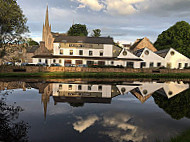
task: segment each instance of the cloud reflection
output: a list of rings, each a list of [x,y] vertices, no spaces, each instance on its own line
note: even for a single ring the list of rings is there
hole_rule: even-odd
[[[105,130],[107,131],[101,132],[101,133],[108,136],[114,141],[123,142],[123,141],[127,141],[140,142],[147,138],[144,131],[142,131],[139,127],[132,124],[130,122],[132,119],[132,117],[126,114],[121,113],[117,113],[117,114],[113,116],[114,115],[109,114],[105,114],[103,118],[103,123],[102,121],[103,126],[107,128],[112,128],[109,130]]]
[[[80,132],[81,133],[85,130],[91,126],[97,121],[100,119],[95,115],[91,115],[93,116],[89,116],[85,119],[79,118],[82,119],[78,121],[73,124],[73,126],[75,130]]]

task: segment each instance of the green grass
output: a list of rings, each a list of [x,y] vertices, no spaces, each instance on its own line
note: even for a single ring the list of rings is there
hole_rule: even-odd
[[[99,73],[89,72],[91,73],[87,72],[83,73],[79,72],[74,73],[68,72],[40,72],[38,73],[0,73],[0,78],[15,77],[29,78],[34,77],[53,77],[70,78],[123,78],[121,77],[128,78],[151,78],[155,79],[164,78],[190,78],[190,73],[179,73],[161,74],[143,73],[115,73],[111,72],[107,73],[103,72]]]

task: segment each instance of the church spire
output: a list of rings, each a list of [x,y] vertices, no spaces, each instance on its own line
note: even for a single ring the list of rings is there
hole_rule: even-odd
[[[48,10],[48,6],[47,4],[46,14],[45,23],[45,27],[49,27],[49,15]]]

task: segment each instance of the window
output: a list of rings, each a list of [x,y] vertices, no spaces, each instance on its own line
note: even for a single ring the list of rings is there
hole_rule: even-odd
[[[134,62],[127,62],[127,67],[130,68],[134,68]]]
[[[146,62],[141,62],[140,68],[146,67]]]
[[[176,52],[172,51],[169,53],[173,56],[175,53]]]
[[[126,56],[127,55],[127,51],[125,51],[127,50],[123,51],[123,55]]]
[[[56,63],[56,59],[53,59],[53,63]]]
[[[84,63],[83,62],[82,60],[76,60],[75,63],[76,65],[80,65]]]
[[[83,55],[83,50],[79,50],[79,55]]]
[[[102,90],[102,86],[100,84],[98,87],[99,92],[100,91]]]
[[[105,61],[98,61],[98,65],[103,66],[105,65]]]
[[[73,55],[73,50],[70,50],[70,55]]]
[[[152,62],[150,62],[150,67],[153,67],[154,65],[154,63]]]
[[[72,90],[72,85],[69,85],[69,86],[68,90]]]
[[[100,51],[100,56],[103,56],[103,51]]]
[[[189,67],[188,66],[188,63],[185,63],[185,68]]]
[[[179,70],[182,66],[182,63],[179,63],[178,66]]]
[[[143,94],[145,95],[149,92],[147,90],[143,90]]]
[[[174,92],[170,91],[167,93],[171,96],[173,93]]]
[[[94,61],[87,61],[87,65],[90,66],[94,65]]]
[[[161,65],[161,63],[159,61],[157,64],[157,67],[160,67]]]
[[[145,55],[149,55],[149,51],[147,49],[145,52]]]
[[[80,85],[78,85],[78,90],[82,90],[82,86]]]
[[[63,52],[63,49],[60,49],[60,53],[62,56]]]
[[[45,63],[48,64],[48,60],[46,59],[45,58]]]
[[[62,89],[62,85],[60,83],[59,88],[60,89]]]
[[[39,59],[38,62],[41,63],[41,59]]]
[[[91,90],[92,86],[90,85],[88,85],[88,90]]]
[[[123,87],[122,89],[121,87],[121,91],[123,94],[126,90],[127,89]]]
[[[61,58],[59,61],[60,65],[62,62]]]
[[[171,63],[167,63],[167,68],[171,68]]]
[[[111,64],[114,65],[114,61],[111,61]]]
[[[89,56],[92,56],[93,55],[93,51],[89,51]]]

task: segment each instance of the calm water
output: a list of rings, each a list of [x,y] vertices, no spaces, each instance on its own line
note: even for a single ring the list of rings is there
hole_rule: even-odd
[[[36,142],[54,142],[58,141],[65,142],[77,142],[75,141],[85,142],[153,142],[158,139],[161,140],[167,140],[190,128],[190,83],[183,81],[138,81],[126,80],[122,81],[112,80],[106,80],[58,79],[54,79],[50,80],[24,80],[20,81],[8,80],[0,80],[0,86],[1,90],[0,95],[1,100],[0,104],[1,114],[0,124],[1,134],[0,140],[18,141],[25,140]]]

